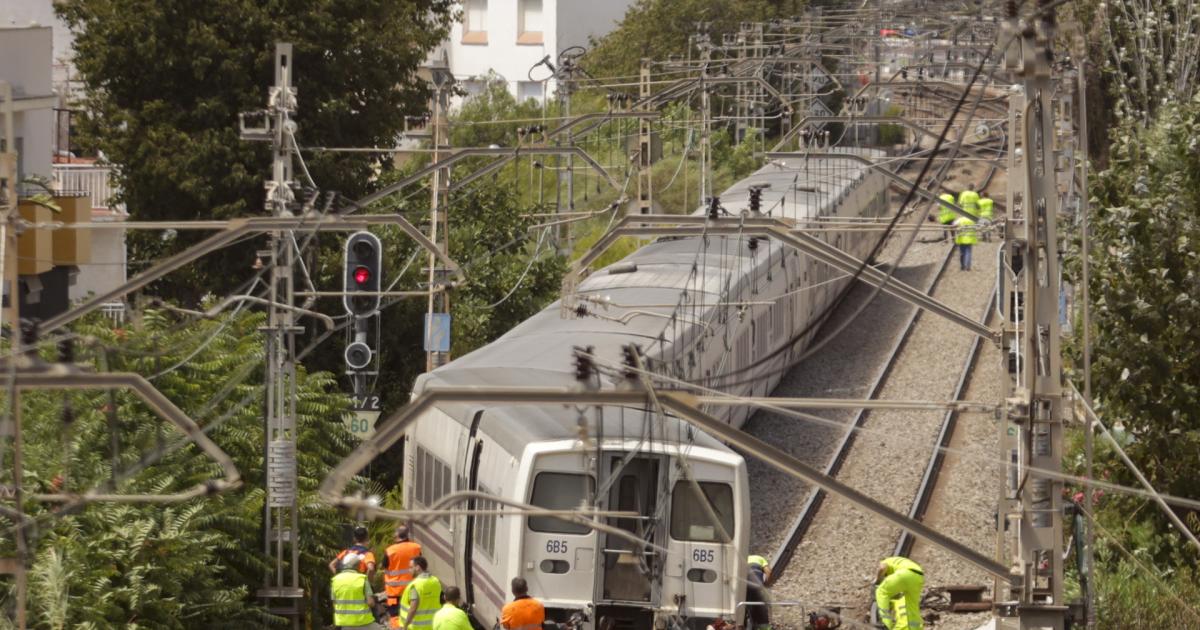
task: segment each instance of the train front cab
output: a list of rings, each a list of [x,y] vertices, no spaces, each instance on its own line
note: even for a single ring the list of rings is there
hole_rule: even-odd
[[[633,628],[652,628],[659,617],[671,628],[676,621],[701,630],[715,618],[733,619],[737,603],[744,600],[744,579],[748,540],[749,493],[744,460],[729,451],[686,445],[682,452],[672,444],[644,445],[633,459],[626,456],[637,449],[636,441],[606,442],[603,449],[582,454],[577,441],[529,445],[524,460],[527,464],[525,500],[545,509],[575,509],[598,496],[601,511],[635,512],[637,517],[605,517],[605,523],[646,541],[647,545],[583,525],[546,517],[525,518],[520,566],[533,594],[543,599],[550,619],[565,622],[574,611],[584,611],[592,628]],[[698,498],[696,486],[711,503],[721,525],[715,525],[708,510]],[[722,544],[721,528],[731,537]]]

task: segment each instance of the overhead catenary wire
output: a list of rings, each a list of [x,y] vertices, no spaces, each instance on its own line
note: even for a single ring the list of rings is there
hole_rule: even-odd
[[[728,388],[752,381],[746,380],[727,382],[729,377],[750,372],[786,352],[790,352],[793,346],[825,322],[847,297],[853,288],[852,280],[825,309],[821,314],[811,319],[805,327],[777,349],[742,367],[705,379],[707,383],[716,382]],[[894,274],[896,266],[892,265],[882,283],[874,286],[871,295],[859,307],[854,314],[842,321],[836,329],[779,368],[774,369],[770,374],[785,373],[813,354],[838,335],[870,304]],[[893,216],[891,227],[880,238],[854,275],[854,279],[860,278],[870,259],[876,255],[893,231],[904,212],[900,211]],[[935,153],[952,127],[954,120],[971,91],[970,87],[979,77],[978,67],[975,75],[953,110],[935,145]],[[905,208],[913,200],[919,182],[923,181],[932,163],[932,159],[926,158],[920,174],[914,181],[900,207]],[[910,246],[917,231],[915,229],[897,260],[902,259]],[[917,223],[922,224],[933,205],[929,204]],[[764,374],[756,373],[754,380],[762,378]],[[960,143],[966,134],[959,134]],[[993,48],[989,47],[988,56]]]
[[[929,445],[918,437],[885,430],[876,430],[866,427],[847,427],[845,423],[820,417],[759,399],[736,395],[649,370],[642,370],[650,379],[675,385],[682,390],[699,391],[714,397],[720,397],[755,408],[767,410],[797,419],[877,437],[892,443],[899,442],[924,448]],[[1146,490],[1095,479],[1091,480],[1059,471],[1022,464],[1022,469],[1055,480],[1080,484],[1089,484],[1116,493],[1153,499],[1155,494]],[[1011,462],[981,450],[946,446],[934,446],[942,452],[1000,467],[1010,466]],[[623,371],[637,371],[596,355],[586,354],[595,362],[598,368],[603,367],[617,380]],[[1158,493],[1165,503],[1189,509],[1200,510],[1200,500]]]

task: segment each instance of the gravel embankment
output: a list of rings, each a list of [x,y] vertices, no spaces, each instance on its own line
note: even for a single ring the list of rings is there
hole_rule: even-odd
[[[878,560],[890,554],[900,530],[842,499],[828,498],[785,573],[776,583],[772,593],[779,600],[797,600],[814,605],[842,605],[857,613],[856,617],[863,620],[871,598],[871,581]],[[940,425],[942,413],[881,411],[870,414],[838,478],[897,511],[906,512],[914,497]],[[941,318],[927,313],[920,315],[878,397],[885,399],[944,399],[951,398],[972,334]],[[800,394],[781,388],[778,395],[856,396],[864,390],[847,387],[850,383],[868,383],[877,368],[871,354],[891,347],[878,325],[864,320],[864,334],[842,334],[841,347],[831,347],[803,368],[810,379],[819,374],[827,380],[806,382],[813,390]],[[963,312],[979,317],[993,286],[996,243],[977,245],[973,272],[961,273],[955,260],[934,289],[934,297]],[[803,504],[804,490],[761,479],[762,466],[751,467],[756,518],[752,543],[756,550],[774,540],[770,534],[787,528],[798,507],[790,510],[783,506]],[[949,244],[914,247],[902,267],[931,250],[944,256]],[[778,613],[783,626],[802,627],[803,621],[791,611],[782,610]],[[881,318],[886,322],[889,315],[881,303],[864,312],[864,318]],[[779,444],[796,438],[789,434],[759,434]],[[944,583],[936,563],[928,572],[930,583]],[[786,380],[785,384],[805,381],[805,373]],[[890,318],[903,320],[903,316],[893,312]],[[751,428],[757,431],[761,426],[757,420]],[[816,453],[813,461],[825,461]]]
[[[940,479],[926,515],[925,523],[982,553],[992,556],[995,544],[993,513],[1003,478],[1003,468],[980,458],[996,458],[998,445],[997,422],[991,414],[961,414],[950,447],[980,456],[972,457],[968,454],[947,454]],[[926,567],[937,567],[929,585],[974,584],[992,587],[991,575],[943,550],[918,540],[911,554],[914,560]],[[1002,379],[1008,378],[1004,372],[1000,349],[990,343],[983,343],[964,392],[964,400],[999,401],[1002,393]],[[935,622],[926,625],[932,630],[973,630],[990,619],[990,613],[962,614],[945,613]],[[994,316],[991,325],[999,324]]]
[[[908,323],[913,308],[883,293],[843,333],[785,376],[772,395],[780,397],[865,397],[889,353]],[[789,527],[801,510],[809,489],[807,485],[766,465],[752,457],[748,457],[748,468],[752,486],[752,552],[771,555],[780,547]],[[752,416],[744,430],[782,448],[809,464],[823,469],[844,433],[842,429],[814,423],[775,413],[764,411]],[[914,244],[894,276],[900,280],[923,289],[928,287],[944,260],[946,244]],[[872,291],[867,285],[858,285],[829,322],[835,324],[851,316]],[[855,412],[851,410],[816,412],[812,414],[841,423],[852,422]]]

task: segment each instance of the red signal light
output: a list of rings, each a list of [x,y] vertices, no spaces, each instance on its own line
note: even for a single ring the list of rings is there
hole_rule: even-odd
[[[353,278],[357,285],[362,286],[367,284],[371,278],[371,272],[366,266],[357,266],[353,272]]]

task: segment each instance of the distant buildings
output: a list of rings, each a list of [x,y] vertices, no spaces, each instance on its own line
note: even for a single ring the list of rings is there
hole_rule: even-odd
[[[22,213],[28,220],[96,223],[125,221],[125,208],[112,202],[111,168],[93,157],[82,157],[73,152],[70,129],[77,88],[72,63],[72,38],[68,29],[54,17],[50,0],[6,5],[0,12],[0,79],[14,85],[14,146],[18,154],[18,189],[28,196],[40,191],[30,180],[36,178],[50,183],[62,212],[58,214],[23,201]],[[23,235],[18,251],[23,315],[46,318],[64,310],[71,301],[114,288],[127,280],[124,229],[34,230]],[[118,302],[104,309],[115,315],[124,311]]]
[[[553,64],[560,52],[574,46],[587,46],[589,37],[600,37],[613,30],[634,0],[461,0],[462,19],[453,25],[448,41],[430,56],[433,62],[445,60],[451,73],[469,95],[483,89],[481,78],[493,72],[506,82],[511,93],[520,100],[531,99],[540,101],[554,94],[556,86],[553,80],[545,80],[552,74],[545,65],[533,68],[547,56]]]

